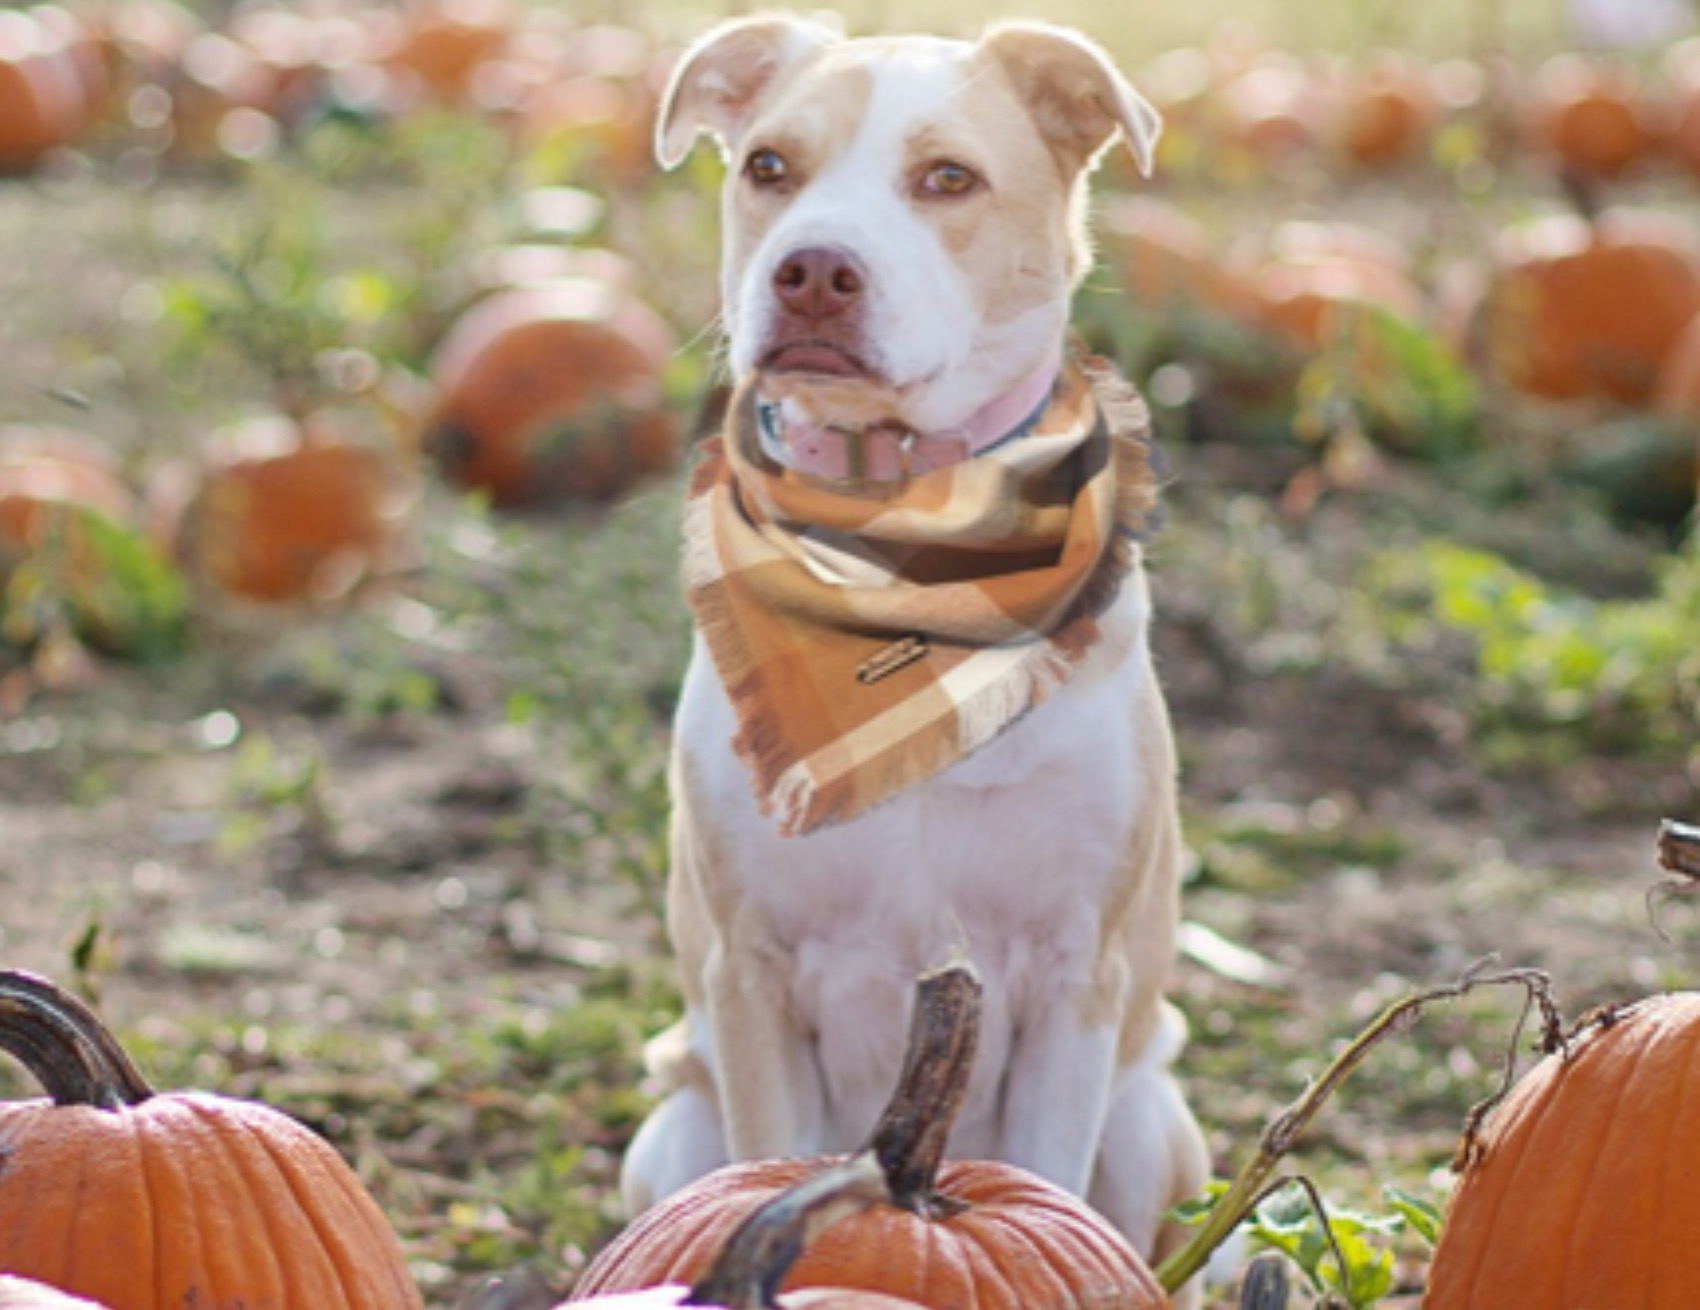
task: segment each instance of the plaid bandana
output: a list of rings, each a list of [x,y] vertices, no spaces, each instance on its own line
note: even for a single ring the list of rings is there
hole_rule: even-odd
[[[1102,636],[1096,619],[1137,557],[1138,541],[1153,519],[1156,496],[1146,408],[1134,390],[1103,361],[1087,359],[1064,368],[1049,405],[1029,434],[967,460],[894,483],[832,484],[781,468],[762,452],[753,391],[734,396],[727,434],[707,442],[687,495],[685,579],[689,601],[739,720],[734,748],[751,770],[760,804],[788,836],[852,818],[969,755],[1066,682]]]

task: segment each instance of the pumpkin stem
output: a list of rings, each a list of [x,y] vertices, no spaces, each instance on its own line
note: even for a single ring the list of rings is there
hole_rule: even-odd
[[[1700,879],[1700,828],[1666,819],[1661,822],[1657,840],[1658,863],[1665,870],[1690,879]]]
[[[1538,1008],[1541,1015],[1541,1048],[1547,1051],[1563,1048],[1564,1030],[1547,973],[1533,968],[1486,969],[1489,960],[1466,971],[1457,982],[1410,995],[1389,1005],[1344,1048],[1302,1095],[1265,1126],[1257,1152],[1208,1211],[1190,1239],[1155,1269],[1156,1278],[1166,1292],[1174,1293],[1202,1269],[1211,1253],[1249,1216],[1267,1194],[1277,1166],[1339,1088],[1385,1038],[1408,1029],[1430,1003],[1459,998],[1483,986],[1515,986],[1525,989],[1525,1011],[1516,1028],[1519,1035],[1530,1008]],[[1515,1051],[1509,1051],[1499,1090],[1472,1110],[1466,1123],[1465,1146],[1469,1146],[1479,1121],[1510,1089],[1514,1073]]]
[[[138,1104],[154,1095],[154,1091],[95,1013],[79,998],[43,977],[21,971],[0,971],[0,1046],[22,1062],[58,1106],[80,1105],[112,1110]]]
[[[966,1093],[978,1043],[983,988],[971,964],[955,963],[921,977],[917,984],[915,1006],[902,1071],[894,1093],[865,1148],[878,1159],[888,1185],[890,1203],[928,1218],[941,1219],[961,1211],[964,1203],[936,1194],[935,1185],[949,1135]]]
[[[741,1310],[774,1310],[781,1283],[801,1254],[825,1229],[887,1200],[886,1176],[872,1154],[865,1151],[779,1195],[743,1220],[709,1271],[692,1288],[685,1304]]]
[[[1251,1261],[1241,1285],[1239,1310],[1288,1310],[1290,1299],[1290,1285],[1285,1257],[1275,1252],[1263,1252]]]

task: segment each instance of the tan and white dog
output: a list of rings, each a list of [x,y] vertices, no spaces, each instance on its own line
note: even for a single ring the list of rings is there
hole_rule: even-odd
[[[978,1070],[950,1145],[955,1156],[1006,1159],[1088,1198],[1147,1254],[1159,1250],[1162,1211],[1199,1190],[1208,1176],[1204,1143],[1168,1068],[1185,1036],[1163,993],[1173,958],[1179,849],[1172,736],[1147,649],[1148,598],[1134,543],[1130,560],[1094,613],[1094,640],[1069,675],[944,769],[845,819],[799,826],[756,793],[724,662],[699,639],[677,714],[669,926],[683,972],[687,1016],[656,1043],[675,1087],[642,1128],[625,1159],[625,1197],[634,1212],[727,1160],[852,1150],[866,1137],[895,1081],[914,977],[965,951],[986,986]],[[676,166],[704,132],[725,152],[723,306],[731,371],[762,412],[763,459],[796,484],[878,489],[965,459],[1019,467],[1037,438],[1032,417],[1057,387],[1072,293],[1086,270],[1085,176],[1118,136],[1147,170],[1160,120],[1093,44],[1062,28],[1000,25],[976,43],[927,38],[848,39],[808,21],[765,15],[720,26],[682,56],[666,95],[656,137],[662,164]],[[806,571],[825,587],[878,585],[852,532],[801,525]],[[896,666],[917,652],[898,642]]]

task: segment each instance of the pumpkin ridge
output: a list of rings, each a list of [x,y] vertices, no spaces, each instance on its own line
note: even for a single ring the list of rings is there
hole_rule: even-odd
[[[73,1222],[64,1224],[64,1240],[61,1252],[59,1269],[54,1273],[79,1267],[74,1263],[78,1253],[78,1239],[81,1234],[79,1225]],[[88,1190],[88,1159],[79,1155],[76,1162],[78,1173],[73,1193],[78,1199],[78,1212],[82,1210],[82,1202]],[[32,1240],[34,1229],[44,1217],[42,1206],[31,1207],[31,1212],[38,1222],[32,1226]],[[25,1136],[32,1135],[40,1120],[31,1120]]]
[[[675,1255],[670,1269],[654,1281],[660,1282],[677,1281],[692,1283],[705,1273],[735,1226],[737,1220],[724,1211],[707,1204],[708,1198],[703,1198],[705,1204],[691,1207],[679,1217],[692,1223],[692,1237]],[[754,1205],[739,1208],[738,1217],[751,1212],[774,1197],[779,1189],[768,1189],[751,1195]],[[705,1222],[698,1217],[705,1208],[710,1211]],[[640,1279],[633,1285],[640,1285],[645,1280]]]
[[[201,1216],[196,1223],[181,1228],[193,1230],[195,1241],[187,1250],[194,1257],[187,1260],[177,1246],[178,1229],[173,1226],[155,1258],[168,1295],[156,1304],[227,1310],[224,1298],[227,1288],[244,1300],[258,1290],[231,1271],[234,1260],[230,1239],[236,1212],[227,1207]],[[149,1172],[149,1178],[163,1177],[165,1196],[155,1213],[181,1215],[199,1190],[195,1175],[208,1171],[224,1172],[232,1167],[228,1151],[215,1133],[202,1131],[208,1126],[201,1116],[191,1111],[181,1095],[160,1102],[149,1114],[132,1116],[143,1131],[144,1152],[149,1151],[148,1129],[157,1135],[157,1150],[151,1153],[164,1170]],[[199,1282],[190,1276],[199,1270]]]
[[[1542,1167],[1549,1161],[1554,1144],[1547,1134],[1554,1130],[1561,1135],[1560,1148],[1569,1138],[1570,1125],[1556,1125],[1551,1130],[1543,1119],[1551,1099],[1556,1096],[1559,1081],[1577,1072],[1589,1049],[1585,1046],[1560,1054],[1561,1063],[1556,1076],[1536,1089],[1539,1093],[1525,1108],[1535,1122],[1524,1135],[1528,1139],[1519,1153],[1494,1208],[1490,1231],[1500,1232],[1500,1213],[1507,1206],[1528,1205],[1527,1198],[1543,1190],[1547,1179]],[[1578,1152],[1563,1178],[1573,1185],[1563,1199],[1564,1223],[1574,1224],[1578,1202],[1585,1204],[1594,1167],[1598,1161],[1599,1144],[1604,1135],[1589,1135],[1594,1155],[1585,1165]],[[1556,1272],[1556,1282],[1542,1288],[1549,1299],[1561,1297],[1571,1275],[1567,1261],[1560,1258],[1542,1263],[1549,1270]],[[1540,1206],[1556,1213],[1561,1205],[1549,1193],[1540,1195]],[[1497,1253],[1491,1249],[1483,1249],[1477,1270]],[[1468,1286],[1474,1289],[1475,1275]]]
[[[914,1242],[916,1276],[914,1282],[916,1288],[931,1289],[941,1270],[945,1265],[931,1223],[922,1223],[921,1240]],[[889,1248],[902,1246],[900,1231],[895,1225],[888,1225],[884,1234],[887,1240],[881,1265],[887,1265],[895,1253]],[[940,1299],[930,1295],[915,1297],[929,1305],[941,1305]],[[962,1310],[970,1310],[965,1304]]]
[[[1670,1043],[1678,1035],[1671,1030],[1681,1027],[1681,1021],[1671,1019],[1664,1008],[1656,1013],[1657,1020],[1646,1040],[1636,1072],[1646,1067],[1648,1077],[1656,1076],[1658,1100],[1664,1104],[1672,1101],[1667,1089],[1673,1078],[1677,1085],[1676,1105],[1682,1109],[1693,1087],[1693,1062],[1685,1059],[1674,1065],[1672,1061],[1681,1052]],[[1647,1280],[1639,1292],[1649,1305],[1661,1304],[1662,1271],[1669,1266],[1656,1257],[1660,1250],[1685,1250],[1692,1237],[1691,1231],[1678,1230],[1676,1247],[1667,1248],[1657,1241],[1656,1224],[1641,1222],[1636,1225],[1643,1255],[1633,1265]],[[1673,1157],[1671,1149],[1678,1127],[1686,1121],[1680,1114],[1665,1114],[1661,1156],[1660,1195],[1665,1195],[1673,1164],[1677,1159],[1692,1160],[1693,1156]],[[1620,1101],[1634,1093],[1633,1075],[1626,1084]],[[1614,1127],[1627,1127],[1634,1132],[1634,1126],[1624,1124],[1624,1116],[1614,1118]]]
[[[1001,1257],[1005,1253],[1000,1245],[984,1240],[953,1242],[967,1268],[967,1275],[978,1299],[983,1288],[995,1288],[997,1300],[1010,1303],[1038,1301],[1023,1278],[1019,1283]],[[980,1228],[997,1228],[1001,1243],[1009,1237],[1011,1225],[998,1222],[998,1217],[980,1210],[977,1216]],[[1051,1265],[1038,1260],[1039,1267],[1051,1274]],[[1064,1306],[1063,1300],[1051,1300],[1047,1305]],[[1017,1296],[1017,1286],[1022,1286],[1022,1293]]]
[[[631,1249],[610,1242],[582,1272],[574,1284],[572,1298],[580,1298],[592,1292],[610,1288],[626,1289],[630,1286],[624,1281],[623,1274]],[[641,1237],[646,1244],[664,1212],[661,1206],[653,1206],[634,1217],[621,1231],[620,1236],[630,1235],[634,1242]],[[668,1282],[668,1276],[664,1275],[658,1282]]]
[[[1655,1021],[1653,1035],[1642,1031],[1643,1025],[1637,1025],[1633,1034],[1636,1039],[1626,1055],[1620,1052],[1611,1088],[1615,1094],[1607,1112],[1608,1131],[1595,1135],[1591,1156],[1585,1169],[1571,1171],[1571,1177],[1579,1179],[1563,1231],[1578,1232],[1592,1197],[1596,1196],[1597,1178],[1605,1162],[1611,1158],[1610,1148],[1625,1125],[1620,1110],[1637,1082],[1648,1074],[1649,1054],[1654,1050],[1657,1025]],[[1586,1280],[1589,1260],[1598,1258],[1591,1254],[1591,1243],[1574,1241],[1569,1244],[1560,1285],[1561,1294],[1568,1297],[1573,1286]],[[1595,1045],[1602,1034],[1613,1030],[1601,1028],[1594,1036]],[[1640,1132],[1644,1125],[1629,1125],[1632,1133]],[[1621,1068],[1626,1061],[1628,1065],[1626,1072]],[[1588,1056],[1585,1049],[1580,1058]],[[1633,1015],[1627,1022],[1634,1023]]]
[[[388,1244],[394,1234],[373,1221],[381,1215],[350,1166],[347,1171],[328,1168],[332,1155],[341,1161],[334,1146],[299,1121],[290,1120],[302,1146],[291,1150],[273,1134],[263,1133],[244,1115],[240,1120],[248,1137],[257,1143],[298,1209],[318,1237],[317,1248],[331,1269],[337,1292],[349,1303],[360,1297],[371,1282],[367,1263],[358,1253],[378,1240]],[[413,1298],[414,1290],[403,1281],[402,1267],[385,1266],[385,1272],[392,1277],[391,1288],[401,1293],[403,1303]],[[325,1204],[309,1204],[303,1189],[310,1173],[313,1196],[332,1195],[342,1214],[332,1214]],[[360,1241],[350,1244],[350,1234],[357,1233]]]
[[[1099,1289],[1120,1285],[1133,1273],[1155,1297],[1162,1291],[1154,1275],[1144,1268],[1133,1249],[1116,1233],[1081,1227],[1075,1220],[1076,1209],[1086,1207],[1086,1203],[1067,1196],[1052,1194],[1031,1197],[1027,1203],[1040,1212],[1036,1223],[1043,1223],[1044,1244],[1035,1240],[1032,1223],[1023,1228],[1023,1237],[1040,1252],[1063,1287],[1077,1289],[1070,1294],[1071,1303],[1080,1310],[1113,1310],[1117,1303],[1113,1298],[1105,1302]],[[1089,1282],[1068,1272],[1088,1267],[1096,1276]],[[1091,1289],[1094,1299],[1087,1300],[1080,1295],[1082,1289]]]
[[[109,1235],[96,1231],[86,1232],[81,1219],[101,1197],[102,1180],[89,1176],[99,1157],[88,1151],[62,1148],[52,1133],[40,1132],[41,1141],[31,1141],[50,1121],[38,1115],[27,1121],[25,1132],[11,1140],[17,1155],[29,1163],[22,1165],[23,1176],[14,1183],[26,1197],[25,1183],[45,1173],[52,1186],[64,1185],[69,1202],[63,1207],[38,1203],[27,1207],[28,1220],[11,1228],[4,1234],[8,1251],[24,1253],[9,1256],[0,1269],[63,1287],[68,1293],[107,1302],[113,1289],[102,1283],[88,1281],[114,1262]],[[88,1125],[73,1125],[73,1134],[87,1126],[91,1135],[99,1135],[105,1148],[140,1152],[141,1147],[125,1117],[105,1118],[111,1112],[87,1106],[56,1107],[49,1112],[99,1116]],[[151,1226],[154,1211],[143,1196],[144,1205]],[[47,1234],[56,1235],[60,1241],[50,1246]],[[74,1168],[75,1178],[66,1177]]]
[[[1067,1242],[1067,1248],[1051,1250],[1047,1256],[1046,1249],[1028,1238],[1061,1286],[1068,1286],[1062,1276],[1066,1268],[1090,1268],[1095,1276],[1088,1285],[1096,1295],[1098,1287],[1119,1281],[1116,1271],[1106,1267],[1102,1244],[1083,1240],[1085,1235],[1076,1231],[1068,1224],[1047,1225],[1047,1235],[1061,1238]],[[1092,1310],[1098,1301],[1087,1301],[1075,1294],[1069,1299],[1083,1310]],[[1084,1282],[1076,1273],[1076,1283]]]
[[[1501,1213],[1510,1198],[1518,1195],[1515,1184],[1535,1144],[1533,1132],[1516,1134],[1516,1151],[1505,1166],[1507,1177],[1514,1186],[1500,1188],[1487,1212],[1475,1221],[1475,1228],[1489,1232],[1497,1231]],[[1495,1140],[1485,1148],[1488,1153],[1505,1151],[1504,1139],[1513,1125],[1527,1116],[1535,1097],[1514,1098],[1494,1109],[1485,1129],[1493,1134]],[[1492,1253],[1485,1242],[1475,1241],[1470,1244],[1471,1258],[1468,1267],[1457,1282],[1464,1298],[1459,1304],[1468,1305],[1486,1261]],[[1466,1165],[1453,1196],[1474,1185],[1470,1171],[1489,1167],[1491,1157],[1485,1153]],[[1480,1207],[1472,1207],[1467,1213],[1473,1218]],[[1455,1207],[1448,1205],[1448,1217],[1455,1213]]]
[[[1692,1057],[1682,1060],[1678,1090],[1675,1102],[1678,1110],[1667,1119],[1660,1183],[1660,1195],[1672,1195],[1674,1167],[1677,1161],[1691,1162],[1696,1158],[1691,1140],[1679,1154],[1675,1147],[1679,1131],[1690,1127],[1694,1122],[1694,1115],[1700,1111],[1691,1103],[1700,1089],[1700,1081],[1695,1078],[1696,1062]],[[1677,1215],[1666,1209],[1664,1213],[1667,1230],[1661,1234],[1657,1249],[1677,1251],[1686,1249],[1693,1236],[1691,1228]],[[1672,1241],[1676,1242],[1675,1246],[1665,1245]]]
[[[151,1161],[145,1119],[139,1114],[126,1116],[126,1136],[131,1142],[136,1152],[137,1165],[136,1170],[140,1185],[139,1190],[145,1203],[147,1230],[147,1240],[143,1249],[156,1251],[160,1250],[156,1229],[157,1221],[156,1216],[163,1212],[158,1199],[155,1183],[155,1170]],[[166,1261],[156,1256],[151,1263],[154,1284],[153,1303],[157,1305],[168,1305]],[[192,1240],[185,1234],[182,1239],[186,1242]],[[66,1269],[76,1267],[67,1263]]]
[[[1034,1268],[1043,1270],[1046,1277],[1054,1282],[1055,1268],[1019,1228],[1002,1215],[988,1212],[983,1208],[977,1212],[980,1227],[996,1231],[996,1240],[961,1244],[971,1258],[976,1256],[990,1266],[996,1278],[999,1295],[1013,1303],[1038,1301],[1031,1286]],[[1068,1304],[1069,1298],[1062,1288],[1054,1286],[1046,1289],[1048,1294],[1042,1303],[1062,1308]],[[986,1285],[987,1280],[976,1271],[973,1284],[978,1288]],[[1016,1287],[1023,1289],[1018,1298]]]
[[[340,1250],[340,1225],[333,1224],[314,1207],[304,1204],[292,1164],[281,1159],[275,1145],[242,1115],[234,1115],[234,1120],[241,1133],[240,1140],[258,1148],[256,1152],[239,1150],[228,1153],[233,1167],[240,1173],[248,1195],[265,1195],[270,1203],[257,1207],[267,1238],[266,1247],[269,1255],[285,1247],[277,1236],[280,1225],[277,1212],[280,1194],[287,1196],[296,1216],[314,1235],[315,1256],[322,1255],[331,1266],[342,1291],[354,1285],[343,1277],[344,1271],[335,1254]],[[272,1254],[272,1266],[277,1272],[279,1286],[288,1292],[299,1285],[297,1271],[283,1269]],[[339,1186],[336,1193],[341,1200],[342,1190]],[[313,1280],[317,1282],[319,1275],[315,1270]]]

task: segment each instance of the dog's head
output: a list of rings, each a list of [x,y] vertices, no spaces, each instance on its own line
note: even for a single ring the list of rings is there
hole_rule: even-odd
[[[724,194],[723,312],[735,377],[757,376],[764,394],[796,404],[819,422],[896,422],[921,433],[955,428],[1056,355],[1063,337],[1071,294],[1088,263],[1084,216],[1084,175],[1119,134],[1147,170],[1160,119],[1095,46],[1068,30],[1026,23],[994,27],[978,43],[916,37],[848,40],[817,24],[777,15],[735,21],[712,31],[682,56],[665,96],[657,130],[657,152],[664,166],[679,164],[702,131],[716,137],[730,166]]]

